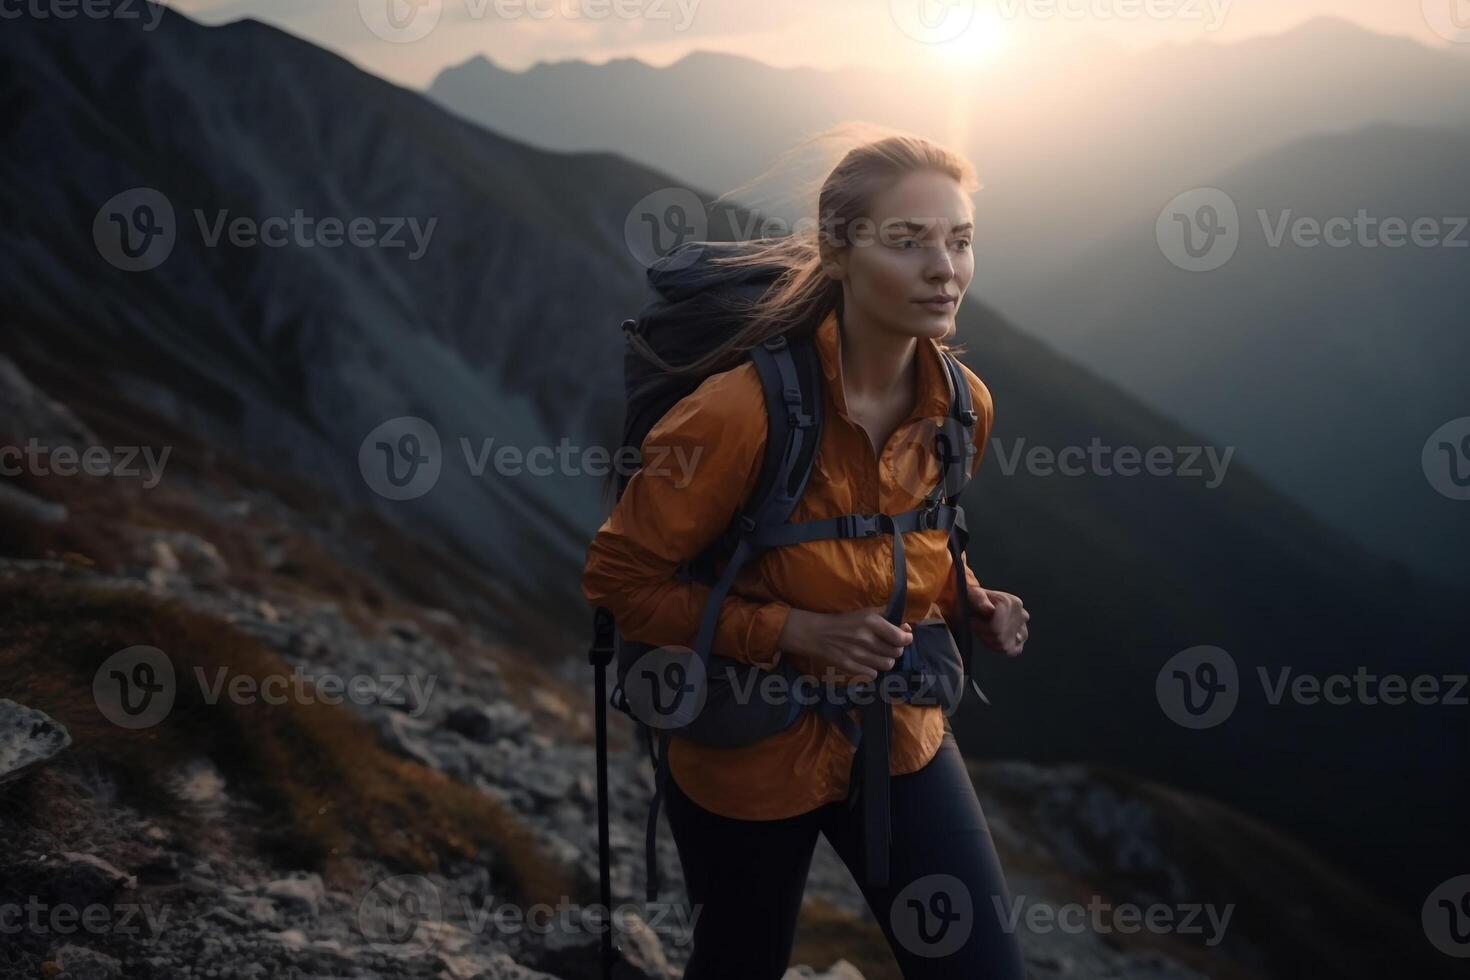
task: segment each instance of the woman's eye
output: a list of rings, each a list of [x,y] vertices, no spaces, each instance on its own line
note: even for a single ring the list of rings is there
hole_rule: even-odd
[[[908,239],[900,242],[899,244],[900,248],[907,248],[911,245],[917,247],[921,244],[913,239]]]
[[[968,250],[972,245],[972,241],[965,239],[956,241],[956,246],[962,246],[961,250]]]

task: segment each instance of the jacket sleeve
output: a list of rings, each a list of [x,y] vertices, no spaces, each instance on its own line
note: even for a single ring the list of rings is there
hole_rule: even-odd
[[[581,584],[588,603],[610,609],[624,638],[657,646],[693,646],[710,587],[673,577],[679,563],[693,558],[723,533],[755,487],[766,442],[767,418],[763,391],[753,363],[707,377],[696,390],[673,406],[649,431],[641,446],[640,469],[630,478],[619,501],[590,544]],[[774,666],[781,656],[776,644],[791,608],[786,602],[756,602],[731,593],[722,604],[711,652],[764,667]]]
[[[975,453],[971,461],[970,473],[973,480],[988,444],[994,417],[993,401],[987,386],[966,366],[961,364],[962,370],[970,385],[972,401],[977,417],[974,433],[975,439]],[[941,608],[944,619],[952,625],[958,624],[959,608],[956,603],[956,591],[953,564],[951,563],[943,591],[937,601]],[[980,587],[980,582],[966,560],[964,565],[967,580],[971,588]]]

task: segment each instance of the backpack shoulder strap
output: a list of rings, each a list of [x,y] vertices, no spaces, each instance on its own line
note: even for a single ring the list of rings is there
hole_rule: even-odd
[[[971,479],[970,464],[976,451],[975,438],[975,427],[978,417],[973,405],[972,395],[964,370],[953,354],[942,352],[950,384],[950,404],[948,413],[936,438],[936,450],[939,454],[942,471],[941,484],[936,490],[949,503],[956,503]]]
[[[710,559],[728,556],[737,541],[759,525],[786,524],[809,482],[821,436],[823,413],[820,361],[809,336],[792,340],[778,334],[752,349],[750,354],[762,384],[767,412],[768,430],[760,472],[754,489],[725,533],[697,563],[697,570],[707,577],[711,573]]]
[[[784,523],[790,518],[808,483],[819,443],[823,421],[823,408],[819,361],[809,337],[790,342],[784,335],[777,335],[751,351],[765,393],[768,421],[768,434],[761,476],[743,515],[761,523]]]

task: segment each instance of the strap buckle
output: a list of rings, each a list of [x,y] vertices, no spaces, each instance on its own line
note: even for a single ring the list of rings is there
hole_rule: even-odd
[[[843,514],[837,520],[838,538],[864,538],[873,536],[880,533],[879,514]]]
[[[928,497],[917,515],[916,522],[920,530],[931,530],[939,527],[939,503],[936,497]]]

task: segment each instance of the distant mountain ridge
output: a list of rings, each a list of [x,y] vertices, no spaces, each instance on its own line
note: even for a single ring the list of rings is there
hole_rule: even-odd
[[[1466,581],[1470,560],[1461,544],[1470,534],[1470,511],[1436,492],[1421,462],[1421,446],[1440,425],[1470,413],[1460,366],[1470,361],[1464,311],[1470,307],[1470,196],[1463,179],[1463,162],[1470,158],[1470,128],[1442,129],[1378,123],[1355,130],[1307,137],[1210,180],[1238,212],[1238,243],[1217,268],[1197,273],[1171,265],[1155,232],[1154,214],[1139,215],[1130,230],[1100,243],[1059,277],[1067,287],[1035,290],[1015,303],[1028,324],[1094,369],[1219,442],[1239,446],[1240,458],[1338,528],[1392,558],[1433,571],[1447,581]],[[1440,244],[1416,244],[1409,232],[1418,221],[1426,239]],[[1396,239],[1389,219],[1403,224]]]
[[[1368,30],[1340,18],[1319,16],[1281,33],[1224,43],[1208,40],[1163,45],[1140,52],[1101,43],[1071,45],[1061,66],[1045,59],[998,62],[978,69],[968,82],[937,64],[931,71],[780,69],[738,55],[696,52],[660,69],[626,58],[599,67],[576,61],[542,63],[524,72],[506,71],[480,56],[442,70],[426,91],[442,105],[497,132],[552,150],[607,149],[670,174],[682,184],[723,193],[762,172],[802,137],[843,119],[862,119],[912,130],[953,143],[972,157],[986,186],[976,199],[985,235],[977,236],[978,288],[1003,309],[1092,242],[1104,240],[1142,209],[1163,207],[1160,187],[1184,189],[1306,133],[1351,128],[1382,119],[1417,125],[1470,125],[1470,62],[1454,53]],[[798,169],[757,188],[761,207],[794,218],[808,204],[787,198],[806,171]]]

